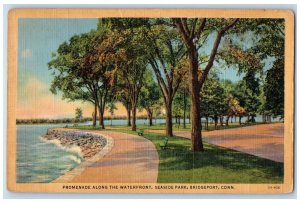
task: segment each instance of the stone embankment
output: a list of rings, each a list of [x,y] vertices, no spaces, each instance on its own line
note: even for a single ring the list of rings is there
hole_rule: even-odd
[[[98,135],[96,135],[92,133],[80,131],[72,131],[53,129],[48,129],[46,135],[42,136],[42,138],[48,141],[53,141],[57,140],[61,146],[67,149],[70,149],[75,147],[79,147],[80,149],[80,154],[84,159],[88,159],[94,156],[98,153],[104,148],[107,143],[107,139],[105,137]]]

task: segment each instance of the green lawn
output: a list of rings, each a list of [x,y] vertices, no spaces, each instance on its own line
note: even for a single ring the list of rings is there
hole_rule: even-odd
[[[191,152],[191,140],[178,137],[173,137],[169,138],[168,148],[164,150],[160,149],[159,145],[163,143],[165,136],[159,134],[149,133],[145,133],[144,137],[148,139],[154,143],[157,149],[159,156],[159,167],[158,182],[163,183],[283,183],[283,164],[232,150],[206,143],[204,144],[205,152],[199,153],[195,153]],[[136,132],[121,130],[117,131],[138,135]],[[82,127],[82,129],[89,129],[86,127]]]

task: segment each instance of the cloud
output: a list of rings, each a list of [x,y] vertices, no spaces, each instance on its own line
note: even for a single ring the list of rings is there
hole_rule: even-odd
[[[26,74],[20,75],[18,77],[18,83],[17,106],[17,118],[21,119],[32,118],[73,118],[75,115],[75,108],[79,107],[83,109],[83,113],[84,117],[91,117],[93,110],[93,104],[86,102],[84,103],[80,101],[73,102],[69,102],[61,99],[61,95],[53,95],[49,90],[49,84],[48,84],[30,72],[26,72]],[[126,111],[123,105],[117,102],[117,109],[115,113],[116,116],[126,116]],[[146,115],[145,111],[137,112],[137,115]],[[107,111],[105,111],[105,116],[109,116],[111,114]]]
[[[23,50],[22,50],[21,54],[22,58],[30,58],[32,54],[30,49],[25,49]]]

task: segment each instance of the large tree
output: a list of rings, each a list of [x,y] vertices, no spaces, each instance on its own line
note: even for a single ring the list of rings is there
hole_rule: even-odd
[[[84,34],[82,35],[76,35],[71,38],[69,42],[65,42],[60,45],[56,53],[52,53],[52,60],[48,64],[50,70],[53,70],[53,78],[50,90],[53,94],[57,94],[60,90],[62,93],[62,98],[71,101],[79,100],[83,101],[87,101],[91,102],[95,106],[94,111],[93,124],[94,128],[96,124],[97,102],[97,90],[95,87],[96,81],[91,78],[89,78],[85,75],[81,74],[83,57],[88,53],[91,48],[88,43],[92,38],[92,34]]]
[[[155,74],[157,80],[162,94],[166,112],[166,135],[173,136],[172,115],[172,105],[174,97],[180,85],[184,79],[187,72],[187,68],[188,64],[185,55],[186,51],[182,42],[177,34],[176,30],[171,28],[171,29],[162,25],[153,25],[149,30],[146,36],[148,40],[147,41],[148,46],[151,51],[149,55],[149,61]]]
[[[200,92],[208,75],[210,71],[213,66],[216,55],[221,42],[222,37],[231,29],[236,25],[239,19],[210,19],[202,18],[204,19],[193,18],[189,19],[185,18],[174,18],[173,22],[182,38],[183,41],[186,47],[189,61],[189,76],[192,107],[191,113],[192,125],[191,140],[192,138],[192,151],[204,151],[201,131],[200,98]],[[215,37],[212,48],[205,66],[200,72],[199,70],[199,54],[198,52],[199,48],[205,40],[211,33],[215,33]]]
[[[51,91],[55,94],[59,91],[63,92],[63,97],[72,101],[76,100],[89,101],[93,103],[95,107],[94,114],[96,117],[96,110],[98,107],[99,115],[99,121],[102,128],[104,128],[104,115],[105,107],[109,94],[112,94],[115,75],[115,70],[117,66],[117,62],[123,57],[123,51],[117,46],[120,44],[120,40],[112,40],[116,38],[114,33],[103,27],[102,29],[95,31],[91,31],[85,34],[73,36],[68,42],[65,42],[59,46],[57,52],[49,63],[49,69],[53,70],[54,79],[52,80]]]
[[[124,51],[125,60],[121,60],[117,72],[119,86],[122,87],[122,91],[125,91],[125,95],[128,95],[128,99],[129,98],[132,117],[132,130],[136,132],[136,113],[138,105],[139,98],[141,90],[145,82],[145,74],[147,70],[148,61],[147,60],[148,53],[147,48],[143,42],[145,34],[145,28],[142,26],[138,27],[131,27],[118,32],[124,40],[122,44]]]
[[[284,117],[284,58],[285,32],[284,19],[262,19],[263,24],[257,28],[256,35],[260,36],[259,40],[256,44],[252,49],[255,53],[259,55],[260,59],[267,61],[271,58],[273,59],[272,67],[266,70],[265,69],[266,75],[264,83],[263,91],[265,98],[264,106],[263,107],[263,111],[269,112],[275,116],[279,116]]]

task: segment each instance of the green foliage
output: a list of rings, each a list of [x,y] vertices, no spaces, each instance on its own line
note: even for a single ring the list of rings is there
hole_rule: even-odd
[[[205,81],[203,89],[200,94],[200,99],[201,115],[207,117],[217,116],[226,114],[226,98],[225,91],[220,82],[218,78],[215,74],[211,74],[211,76]]]
[[[82,119],[83,115],[82,109],[80,108],[76,108],[75,111],[75,120],[76,120],[80,121]]]
[[[238,99],[238,100],[240,104],[245,110],[247,115],[255,116],[258,111],[260,106],[260,102],[259,95],[255,92],[250,89],[252,88],[248,88],[246,81],[242,80],[237,83],[233,92],[233,96]]]
[[[149,108],[153,108],[154,106],[158,101],[160,97],[160,91],[158,85],[153,79],[153,75],[151,71],[149,70],[147,70],[145,74],[144,84],[142,88],[141,89],[139,100],[139,107],[145,109]]]
[[[273,67],[267,72],[266,81],[264,86],[264,90],[266,102],[264,104],[264,111],[266,111],[274,115],[275,116],[279,116],[284,117],[284,69],[284,65],[282,60],[278,60],[280,61],[275,61]]]
[[[254,48],[253,46],[253,51],[259,55],[262,61],[269,58],[273,56],[274,60],[272,67],[264,72],[266,76],[263,83],[263,91],[264,95],[261,96],[262,102],[261,112],[272,114],[275,116],[279,116],[284,117],[284,46],[285,42],[284,37],[284,19],[268,20],[264,19],[263,22],[264,22],[259,28],[256,33],[260,36],[260,40]]]
[[[105,107],[113,114],[115,109],[115,102],[121,101],[129,111],[137,108],[143,108],[157,116],[161,116],[163,103],[168,113],[172,109],[174,116],[181,116],[185,113],[190,112],[192,89],[200,89],[195,96],[200,92],[200,116],[241,115],[256,115],[259,111],[283,116],[284,99],[284,19],[217,19],[213,18],[203,19],[194,18],[184,19],[111,18],[99,19],[98,29],[79,35],[75,35],[59,46],[48,65],[53,75],[53,79],[50,90],[54,94],[62,93],[62,98],[71,101],[79,100],[96,104],[103,115]],[[233,85],[230,81],[220,81],[214,70],[221,66],[228,68],[235,68],[244,79]],[[193,63],[196,68],[193,74],[189,74],[192,55],[197,63]],[[270,58],[274,60],[271,68],[266,70],[265,63]],[[195,84],[191,85],[193,75],[198,75]]]

